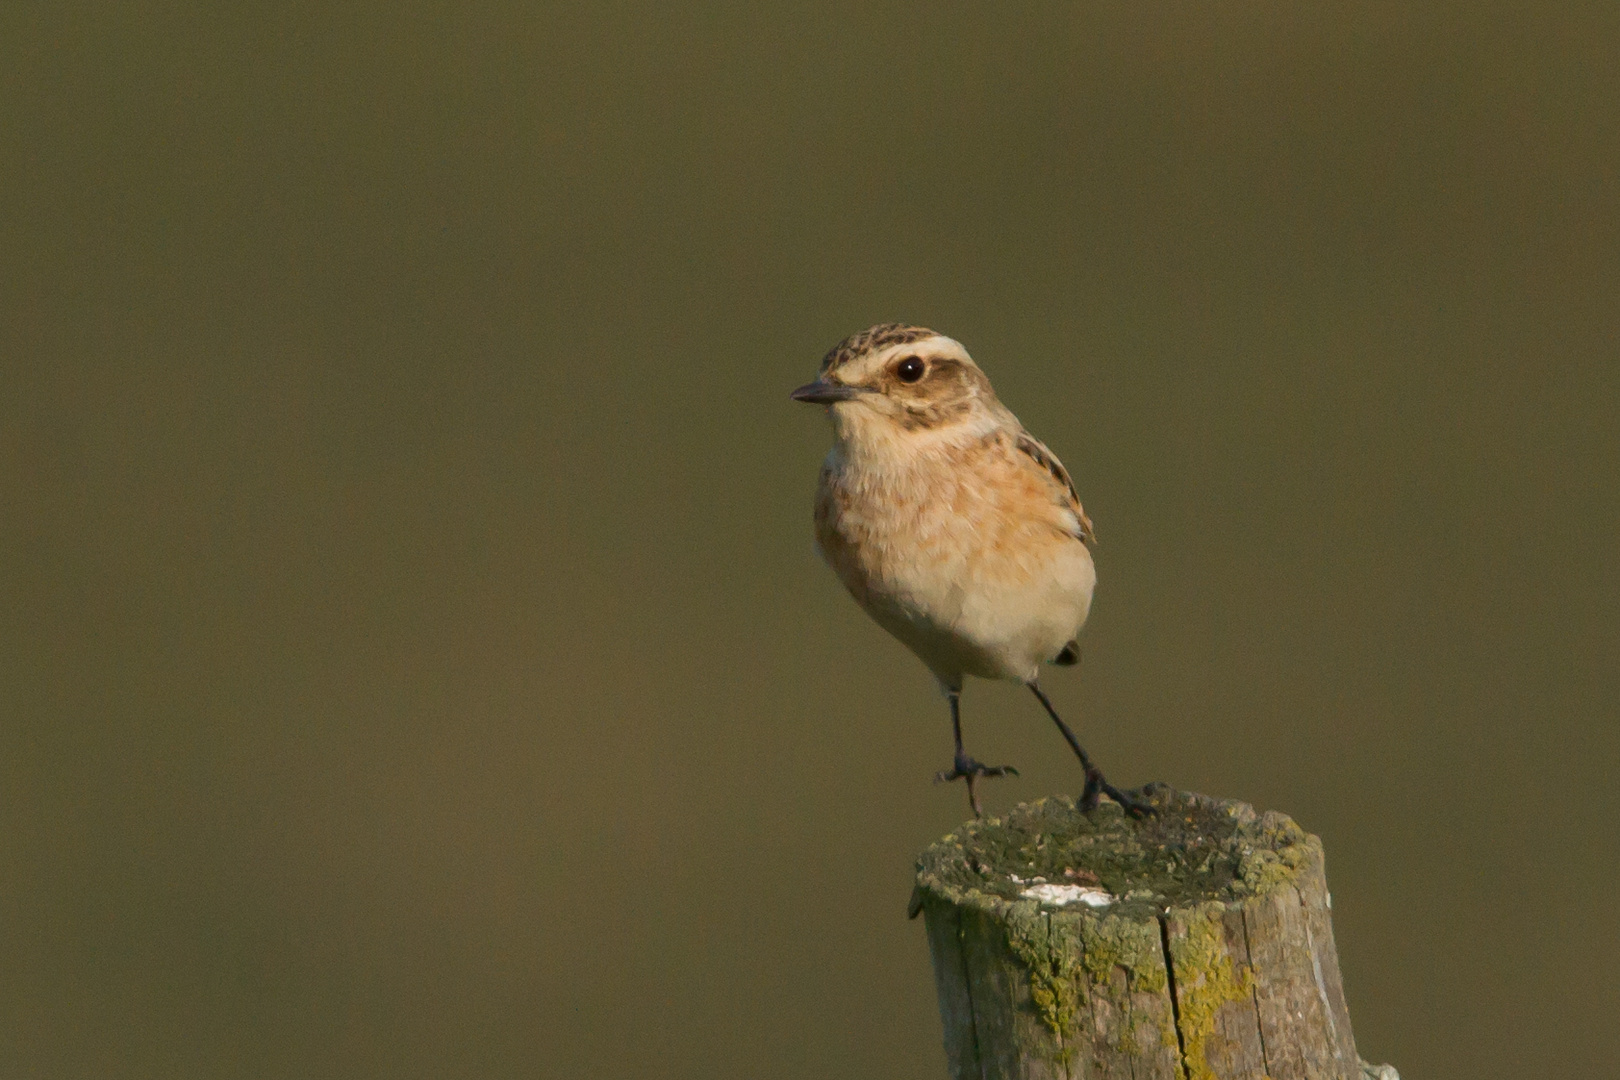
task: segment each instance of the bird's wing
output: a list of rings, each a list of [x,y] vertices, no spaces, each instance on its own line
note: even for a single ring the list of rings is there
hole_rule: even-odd
[[[1060,460],[1042,443],[1021,428],[1015,436],[1015,446],[1046,471],[1061,486],[1064,499],[1076,518],[1079,530],[1077,538],[1088,544],[1096,543],[1092,523],[1085,513],[1071,478]]]

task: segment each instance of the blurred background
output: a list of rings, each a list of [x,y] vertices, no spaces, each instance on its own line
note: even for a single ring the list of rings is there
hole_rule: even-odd
[[[743,4],[7,5],[0,15],[0,1072],[7,1077],[942,1077],[945,1068],[923,926],[904,920],[914,853],[966,815],[963,790],[929,782],[951,756],[947,713],[923,667],[861,614],[813,552],[808,515],[827,424],[786,397],[837,339],[880,320],[918,321],[964,341],[1012,409],[1067,462],[1098,529],[1100,584],[1081,671],[1052,671],[1045,684],[1116,782],[1159,780],[1285,810],[1325,840],[1345,982],[1361,1052],[1415,1080],[1604,1074],[1611,1067],[1620,947],[1620,724],[1620,10],[1610,4],[1131,3],[1063,5]],[[988,787],[991,809],[1079,785],[1068,751],[1024,692],[980,683],[965,698],[969,747],[1024,774]]]

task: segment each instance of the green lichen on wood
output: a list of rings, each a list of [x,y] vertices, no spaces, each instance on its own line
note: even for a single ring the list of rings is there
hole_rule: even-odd
[[[1254,984],[1253,974],[1246,965],[1235,965],[1227,949],[1222,920],[1224,905],[1216,901],[1185,914],[1183,934],[1174,942],[1173,955],[1178,1019],[1188,1080],[1216,1080],[1207,1055],[1215,1038],[1217,1012],[1228,1003],[1242,1001],[1252,995]]]
[[[1134,1008],[1132,993],[1163,994],[1168,984],[1157,922],[1090,912],[1047,912],[1028,901],[1004,907],[1002,919],[1009,947],[1028,973],[1031,1001],[1052,1042],[1048,1047],[1028,1047],[1066,1067],[1072,1064],[1081,1032],[1082,1018],[1094,997],[1107,998],[1120,1014],[1117,1050],[1129,1056],[1141,1054],[1145,1038],[1166,1046],[1176,1046],[1176,1036],[1167,1012],[1157,1019]],[[1114,972],[1122,972],[1123,992],[1115,990]]]
[[[1040,1042],[1024,1051],[1069,1069],[1080,1049],[1103,1037],[1130,1059],[1176,1046],[1179,1034],[1187,1080],[1211,1080],[1210,1052],[1219,1046],[1218,1015],[1223,1006],[1252,994],[1254,974],[1227,952],[1221,915],[1225,907],[1292,884],[1320,858],[1320,843],[1281,814],[1258,815],[1248,807],[1152,786],[1145,791],[1160,813],[1144,821],[1131,820],[1109,803],[1086,815],[1069,798],[1053,797],[1017,807],[1003,818],[988,818],[968,823],[924,852],[918,863],[917,889],[947,904],[984,913],[1005,931],[1008,951],[1028,975],[1029,1003],[1038,1020],[1016,1037]],[[1106,889],[1116,900],[1105,909],[1042,907],[1023,892],[1040,881],[1052,884],[1083,883]],[[1164,956],[1160,920],[1169,915],[1178,928],[1185,916],[1186,933],[1170,933],[1172,957]],[[1175,1020],[1171,1020],[1169,975],[1174,974]],[[1163,998],[1163,1010],[1142,1007],[1152,998]]]
[[[1007,909],[1004,924],[1009,946],[1028,971],[1031,997],[1042,1022],[1055,1039],[1055,1059],[1066,1066],[1072,1062],[1080,1009],[1085,1003],[1084,973],[1078,961],[1083,954],[1079,935],[1064,921],[1054,920],[1032,903],[1014,904]]]
[[[1028,882],[1040,878],[1060,884],[1082,871],[1121,900],[1113,911],[1145,915],[1210,899],[1229,901],[1263,893],[1292,880],[1316,848],[1316,841],[1283,815],[1245,813],[1208,799],[1151,785],[1150,797],[1162,806],[1157,817],[1134,821],[1109,802],[1087,815],[1068,797],[1054,796],[1018,806],[1005,817],[973,820],[927,849],[918,861],[918,885],[957,904],[976,892],[985,900],[1017,901]]]
[[[1076,913],[1072,917],[1077,924],[1083,952],[1081,963],[1091,983],[1106,987],[1114,968],[1124,969],[1130,988],[1157,994],[1166,988],[1166,973],[1161,955],[1156,923],[1113,916]]]
[[[1246,895],[1263,895],[1280,886],[1294,883],[1313,854],[1319,851],[1319,841],[1305,833],[1292,820],[1280,815],[1268,815],[1262,819],[1257,843],[1242,849],[1237,870],[1237,879]]]
[[[1081,966],[1087,977],[1087,990],[1110,998],[1123,1017],[1117,1048],[1122,1054],[1137,1056],[1144,1050],[1138,1028],[1148,1024],[1157,1043],[1174,1047],[1177,1041],[1168,1010],[1154,1019],[1136,1010],[1132,995],[1138,992],[1154,995],[1166,993],[1168,978],[1156,919],[1146,920],[1105,914],[1075,913],[1052,916],[1053,920],[1073,919],[1081,941]],[[1112,976],[1116,969],[1124,973],[1124,993],[1112,993]]]
[[[918,864],[918,884],[950,902],[1017,902],[1030,881],[1040,879],[1061,884],[1082,873],[1118,898],[1113,913],[1144,917],[1209,899],[1236,900],[1273,889],[1291,878],[1305,862],[1312,839],[1285,817],[1243,815],[1211,800],[1156,787],[1149,794],[1163,805],[1158,816],[1142,821],[1131,820],[1110,802],[1085,815],[1066,797],[1050,797],[1019,806],[1005,817],[972,821],[925,851]]]

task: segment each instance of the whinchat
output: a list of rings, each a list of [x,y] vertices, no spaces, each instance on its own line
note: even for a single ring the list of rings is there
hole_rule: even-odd
[[[964,753],[960,714],[964,676],[1012,680],[1028,685],[1076,755],[1085,774],[1081,807],[1090,811],[1105,793],[1136,817],[1152,811],[1147,804],[1110,785],[1037,683],[1041,664],[1073,665],[1080,658],[1076,635],[1088,617],[1095,584],[1092,527],[1064,465],[997,398],[988,379],[960,343],[926,328],[892,323],[878,325],[845,339],[824,356],[817,381],[792,391],[792,400],[827,406],[836,439],[821,469],[814,511],[815,537],[821,553],[859,605],[930,667],[949,702],[955,746],[953,766],[937,779],[964,779],[974,814],[982,813],[975,780],[1017,772],[1011,766],[989,767]]]

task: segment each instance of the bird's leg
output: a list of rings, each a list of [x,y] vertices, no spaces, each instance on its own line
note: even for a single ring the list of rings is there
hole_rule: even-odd
[[[968,756],[964,751],[961,728],[959,704],[960,689],[947,689],[946,693],[950,704],[955,748],[953,769],[936,773],[936,782],[949,782],[960,778],[965,780],[971,807],[976,818],[982,816],[982,809],[976,790],[976,781],[979,776],[992,777],[1018,774],[1018,770],[1011,766],[989,767]]]
[[[1058,715],[1050,701],[1035,681],[1027,684],[1058,728],[1080,761],[1085,774],[1085,785],[1079,807],[1087,813],[1096,807],[1100,794],[1106,794],[1117,803],[1133,818],[1141,818],[1157,813],[1151,805],[1128,794],[1108,783],[1103,774],[1093,763],[1071,730]]]

